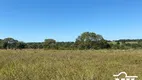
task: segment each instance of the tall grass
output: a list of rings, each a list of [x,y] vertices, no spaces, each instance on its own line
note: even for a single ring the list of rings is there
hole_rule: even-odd
[[[83,51],[77,50],[76,51],[70,50],[46,50],[48,51],[40,50],[0,50],[0,80],[114,80],[113,74],[116,74],[122,71],[129,73],[127,74],[131,76],[135,75],[139,76],[139,80],[142,80],[142,50],[128,50],[124,51],[120,50],[86,50],[88,51],[81,50]]]

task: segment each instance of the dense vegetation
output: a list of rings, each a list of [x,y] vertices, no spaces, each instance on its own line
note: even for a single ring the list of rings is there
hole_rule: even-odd
[[[142,50],[43,50],[39,49],[41,50],[0,50],[0,80],[114,80],[113,74],[117,74],[122,71],[123,71],[127,72],[129,76],[135,76],[135,75],[139,77],[138,80],[142,80],[142,53],[141,55]]]
[[[138,49],[142,48],[142,39],[124,39],[112,41],[105,40],[101,35],[91,32],[86,32],[82,33],[79,37],[78,35],[78,38],[76,38],[75,42],[56,42],[56,40],[52,39],[45,39],[45,41],[43,42],[35,42],[27,43],[16,40],[12,38],[6,38],[2,40],[1,38],[0,41],[0,49],[16,49],[14,50],[19,49],[47,49],[47,50],[51,49],[58,50],[76,50],[78,49],[82,50],[93,49],[132,49],[130,48]]]

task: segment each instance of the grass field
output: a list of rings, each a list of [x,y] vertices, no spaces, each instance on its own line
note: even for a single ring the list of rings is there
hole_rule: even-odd
[[[142,80],[142,50],[93,50],[82,51],[76,50],[49,50],[46,51],[42,50],[0,50],[0,80],[114,80],[113,74],[117,74],[122,71],[128,72],[128,76],[139,76],[138,80]]]

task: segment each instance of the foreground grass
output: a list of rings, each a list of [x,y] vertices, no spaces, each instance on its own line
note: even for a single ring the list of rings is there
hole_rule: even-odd
[[[14,51],[10,50],[0,50],[0,80],[114,80],[113,74],[116,74],[122,71],[129,73],[127,74],[131,76],[135,75],[140,76],[138,80],[142,80],[142,50],[128,50],[124,51],[118,50],[100,50],[96,51],[92,50],[84,51],[74,51],[70,50],[60,51],[52,50],[54,51],[34,50],[18,50]]]

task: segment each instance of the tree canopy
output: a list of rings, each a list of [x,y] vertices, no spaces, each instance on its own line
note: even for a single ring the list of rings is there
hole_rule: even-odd
[[[85,32],[83,33],[79,36],[78,37],[76,40],[75,44],[77,48],[82,49],[95,49],[106,48],[108,47],[104,45],[108,45],[107,42],[108,41],[105,41],[103,37],[101,35],[91,32]],[[103,46],[103,47],[102,48],[102,46]]]

